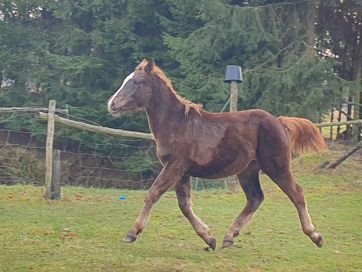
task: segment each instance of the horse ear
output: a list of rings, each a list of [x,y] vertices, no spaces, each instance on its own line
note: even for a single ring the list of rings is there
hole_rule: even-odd
[[[145,59],[143,59],[138,65],[135,69],[136,70],[140,70],[146,65],[148,61]]]
[[[144,70],[148,73],[152,72],[153,69],[155,65],[155,63],[153,59],[150,59],[147,63],[144,68]]]

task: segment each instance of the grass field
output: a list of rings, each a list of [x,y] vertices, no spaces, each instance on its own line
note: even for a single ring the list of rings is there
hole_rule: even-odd
[[[326,172],[312,171],[320,162],[337,156],[339,152],[335,151],[319,156],[307,156],[301,157],[293,162],[295,173],[306,194],[311,215],[315,225],[325,238],[324,248],[318,248],[302,233],[295,209],[284,194],[269,180],[264,176],[262,183],[265,194],[265,200],[252,222],[236,240],[232,248],[220,249],[224,233],[244,205],[245,200],[241,191],[232,194],[222,190],[195,192],[193,199],[195,212],[209,225],[218,242],[218,246],[215,252],[204,251],[205,244],[193,231],[191,226],[179,211],[174,193],[169,191],[156,206],[148,226],[135,244],[125,244],[120,241],[123,235],[128,231],[142,206],[146,192],[142,191],[105,190],[67,187],[62,189],[63,195],[61,200],[48,202],[43,199],[44,188],[29,186],[0,186],[0,271],[362,271],[362,168],[360,158],[350,159],[334,171]],[[126,201],[118,200],[119,194],[127,197]]]

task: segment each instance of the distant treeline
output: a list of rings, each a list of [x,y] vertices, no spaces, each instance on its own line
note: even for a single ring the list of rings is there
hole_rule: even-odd
[[[170,77],[179,93],[196,103],[203,104],[205,109],[217,112],[222,109],[229,97],[229,86],[223,82],[224,71],[227,64],[242,65],[244,80],[240,85],[239,109],[262,108],[276,115],[302,116],[317,121],[333,105],[339,104],[359,88],[357,79],[361,69],[361,16],[362,0],[329,1],[293,0],[284,1],[184,0],[62,0],[58,1],[38,0],[2,0],[0,4],[0,107],[21,106],[47,106],[49,99],[56,99],[58,108],[68,106],[71,118],[76,116],[105,126],[147,132],[148,128],[144,114],[125,114],[118,118],[113,118],[107,113],[106,104],[108,98],[143,58],[153,58]],[[27,130],[39,135],[43,133],[33,115],[2,121],[1,126],[10,129]],[[69,130],[67,136],[73,135],[72,139],[92,142],[92,136]]]

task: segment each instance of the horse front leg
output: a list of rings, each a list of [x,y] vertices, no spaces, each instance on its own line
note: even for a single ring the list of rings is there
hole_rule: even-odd
[[[144,229],[150,216],[151,211],[153,206],[167,190],[177,183],[181,180],[185,173],[185,167],[183,163],[177,162],[171,162],[166,164],[158,176],[149,190],[147,195],[145,199],[145,203],[143,208],[135,222],[133,226],[128,233],[122,240],[127,243],[131,243],[135,241],[137,237]]]
[[[181,210],[184,215],[189,221],[193,227],[195,231],[206,243],[212,250],[215,250],[216,244],[216,239],[210,234],[208,226],[199,218],[195,215],[192,208],[191,191],[191,185],[190,176],[184,176],[180,182],[176,184],[176,192],[179,206]]]

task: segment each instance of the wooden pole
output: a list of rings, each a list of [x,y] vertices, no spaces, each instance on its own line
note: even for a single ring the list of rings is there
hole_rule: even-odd
[[[334,111],[332,106],[331,111],[330,122],[333,123],[334,119]],[[332,141],[333,137],[333,126],[330,126],[330,138]]]
[[[197,191],[198,188],[199,178],[197,177],[192,177],[192,179],[194,186],[193,185],[194,189],[195,190]]]
[[[358,124],[362,125],[362,119],[357,120],[346,121],[338,122],[326,122],[314,124],[318,127],[326,127],[330,126],[347,125],[355,124],[358,125]]]
[[[344,155],[339,158],[333,163],[327,163],[324,165],[322,165],[322,168],[329,169],[334,169],[345,160],[350,156],[360,149],[361,147],[362,149],[362,141],[361,141],[350,150],[344,154]]]
[[[238,85],[237,81],[231,81],[230,86],[230,112],[234,112],[238,110]],[[237,179],[235,176],[231,176],[233,177],[229,177],[224,180],[225,185],[231,193],[236,191],[236,189]]]
[[[42,111],[47,112],[49,111],[49,108],[39,107],[1,107],[0,109],[0,113],[4,113],[21,112],[38,112]],[[63,114],[67,114],[69,113],[68,109],[55,109],[54,112]]]
[[[59,150],[54,150],[54,161],[53,166],[52,185],[52,194],[51,199],[60,199],[60,194],[61,190],[60,186],[61,180],[61,151]]]
[[[361,95],[360,91],[358,91],[355,96],[354,114],[354,119],[358,119],[360,116],[360,108],[358,104],[360,99],[361,99]],[[360,135],[360,125],[357,125],[353,127],[353,141],[358,143]]]
[[[231,81],[230,88],[230,112],[233,112],[238,110],[238,86],[236,81]]]
[[[48,122],[47,134],[46,145],[46,158],[45,164],[46,168],[45,179],[45,188],[46,186],[45,197],[47,199],[52,199],[52,193],[53,163],[53,150],[54,128],[55,128],[54,121],[54,114],[55,110],[56,102],[55,100],[51,100],[49,101]]]
[[[362,119],[362,112],[361,108],[362,100],[362,44],[360,39],[359,44],[358,48],[357,46],[356,58],[357,60],[355,68],[355,79],[357,87],[357,91],[354,100],[355,105],[354,106],[354,119]],[[354,129],[353,133],[354,137],[353,137],[355,142],[358,143],[360,139],[361,127],[362,126],[358,125],[353,128]]]
[[[338,112],[338,117],[337,121],[340,122],[341,122],[341,118],[342,112],[341,113],[342,109],[341,111],[342,107],[342,104],[340,104],[338,110],[337,108]],[[336,139],[339,139],[340,135],[340,130],[341,126],[339,124],[337,127],[337,132]]]
[[[109,128],[100,126],[96,126],[72,120],[55,115],[54,116],[54,121],[61,124],[79,129],[96,133],[108,134],[108,135],[120,137],[128,137],[144,139],[150,140],[154,140],[153,134],[149,133],[136,132],[134,131],[129,131],[118,129]],[[40,111],[40,118],[45,120],[49,118],[49,114],[41,113]]]

